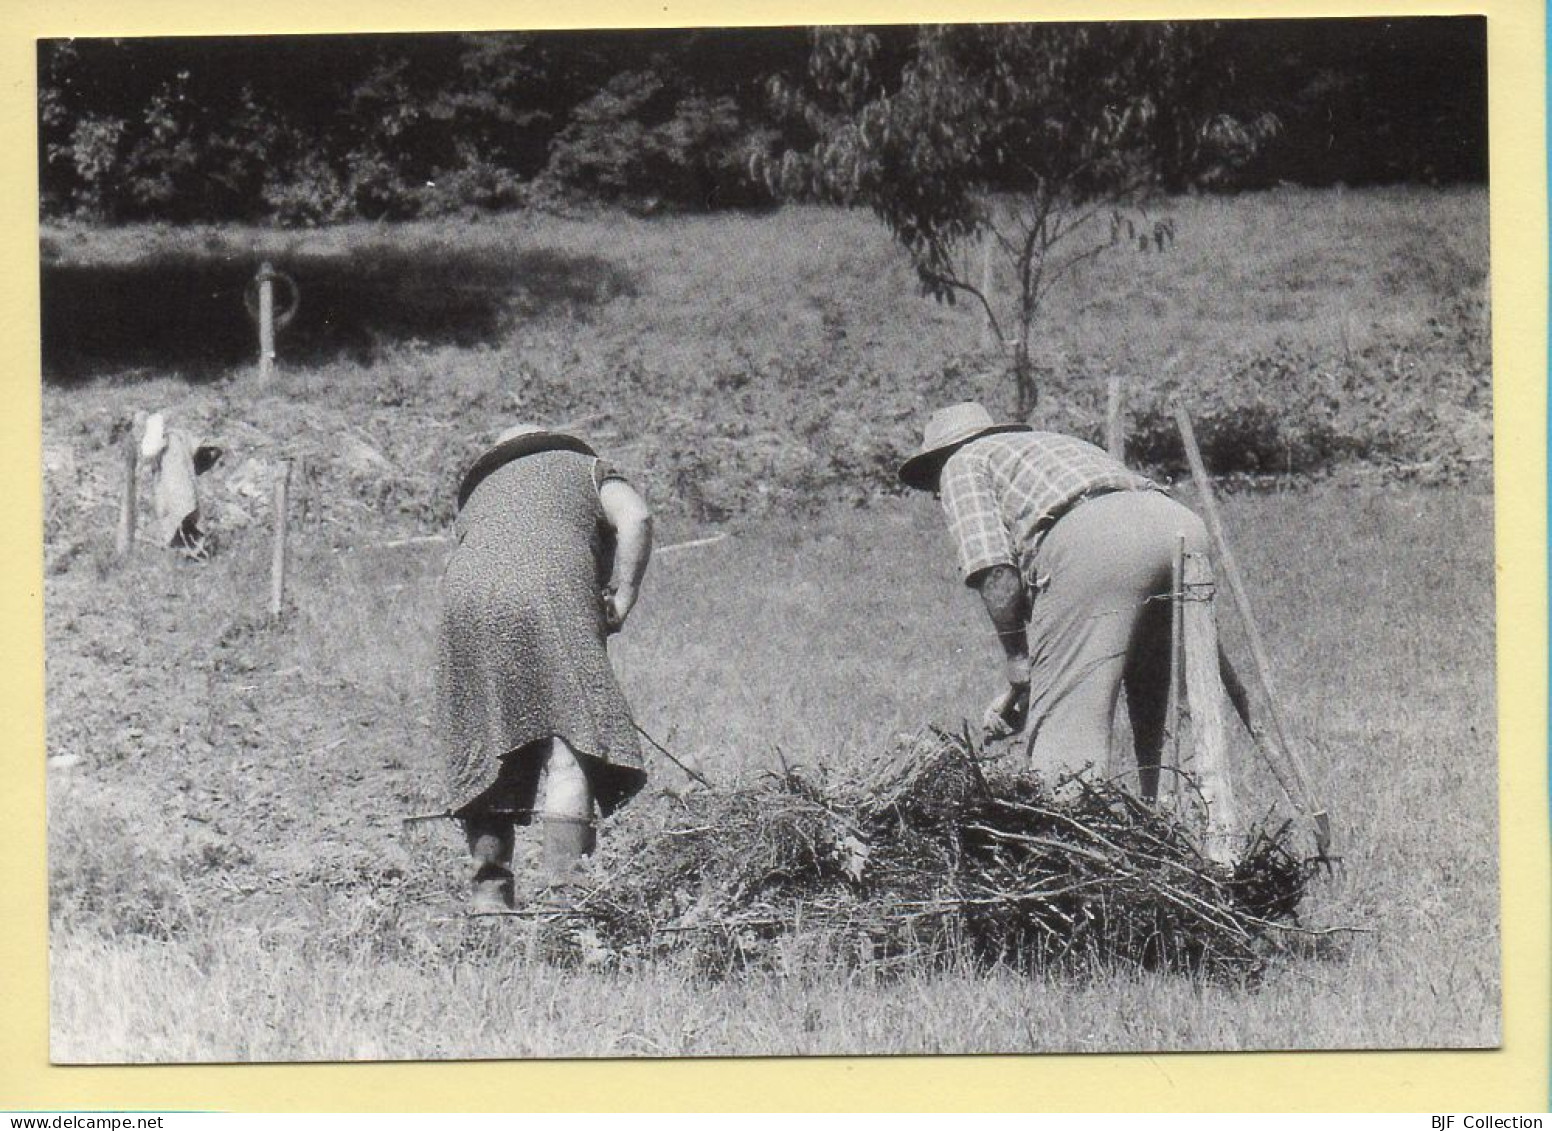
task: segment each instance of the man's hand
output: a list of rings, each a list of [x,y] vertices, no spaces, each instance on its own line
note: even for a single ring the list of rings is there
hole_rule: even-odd
[[[997,564],[972,577],[971,581],[979,591],[1004,653],[1005,674],[1010,687],[988,707],[983,720],[983,735],[986,742],[1003,738],[1023,730],[1028,714],[1030,680],[1030,660],[1027,652],[1026,635],[1028,604],[1023,584],[1017,570],[1009,565]]]
[[[1030,690],[1028,683],[1011,685],[989,705],[983,718],[983,740],[988,741],[999,740],[1021,732],[1027,722]]]

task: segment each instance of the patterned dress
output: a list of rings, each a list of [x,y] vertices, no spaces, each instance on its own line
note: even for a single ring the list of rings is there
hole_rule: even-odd
[[[438,669],[439,714],[445,749],[449,807],[456,812],[509,811],[519,824],[530,819],[547,740],[558,735],[577,753],[604,816],[629,800],[646,782],[637,734],[608,657],[602,589],[612,566],[613,541],[599,502],[599,486],[618,475],[598,458],[570,451],[542,451],[517,458],[486,475],[466,501],[456,523],[457,544],[443,576]]]

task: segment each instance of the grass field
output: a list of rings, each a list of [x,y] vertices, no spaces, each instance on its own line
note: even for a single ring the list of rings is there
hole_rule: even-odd
[[[534,963],[522,931],[456,919],[465,877],[457,836],[439,822],[401,830],[401,815],[438,807],[430,641],[442,547],[382,544],[439,529],[457,462],[486,432],[516,415],[584,422],[649,489],[666,543],[721,528],[728,540],[659,557],[615,659],[641,724],[719,782],[744,781],[784,760],[836,778],[903,732],[977,716],[998,675],[985,618],[953,576],[950,549],[931,501],[890,493],[886,470],[914,441],[922,409],[946,395],[981,392],[974,320],[914,298],[902,263],[866,216],[798,211],[756,218],[515,222],[295,236],[307,254],[421,270],[429,259],[485,263],[482,286],[529,294],[501,272],[503,242],[570,281],[504,309],[482,338],[397,337],[391,317],[353,345],[298,327],[310,355],[267,390],[217,356],[190,351],[177,368],[146,368],[126,332],[87,343],[45,385],[50,897],[53,1056],[68,1061],[1476,1046],[1497,1042],[1499,999],[1492,502],[1480,478],[1432,488],[1396,482],[1395,460],[1345,464],[1337,474],[1228,498],[1225,516],[1268,640],[1281,700],[1338,827],[1344,866],[1311,888],[1309,923],[1363,928],[1339,947],[1277,958],[1259,986],[1220,986],[1115,969],[1084,982],[957,970],[892,978],[810,965],[709,986],[673,966],[617,973],[553,970]],[[1407,460],[1490,455],[1482,340],[1454,317],[1479,296],[1485,263],[1485,195],[1398,192],[1187,201],[1178,260],[1107,262],[1054,312],[1050,414],[1075,421],[1097,403],[1085,380],[1109,366],[1197,374],[1215,390],[1241,372],[1224,359],[1275,356],[1330,376],[1332,359],[1392,356],[1439,426]],[[223,546],[213,562],[188,566],[143,545],[128,565],[110,559],[115,482],[107,426],[128,411],[164,407],[228,446],[208,492]],[[274,235],[46,232],[58,264],[147,271]],[[268,625],[265,503],[233,489],[279,454],[302,455],[290,617]],[[1235,760],[1246,813],[1261,817],[1278,798],[1243,748]],[[680,771],[656,760],[652,789],[682,783]],[[1394,429],[1385,399],[1360,405]],[[421,328],[479,322],[442,313]],[[1245,648],[1225,609],[1229,649]]]

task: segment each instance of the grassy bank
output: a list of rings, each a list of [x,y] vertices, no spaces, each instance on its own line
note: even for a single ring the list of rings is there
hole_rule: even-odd
[[[358,526],[345,498],[377,508],[386,522],[427,530],[449,517],[455,472],[481,441],[514,418],[573,424],[601,442],[664,510],[706,524],[888,494],[895,460],[915,445],[924,413],[944,401],[978,395],[998,411],[1012,396],[975,312],[921,298],[904,257],[868,213],[796,208],[768,215],[663,219],[522,217],[289,233],[171,229],[45,231],[45,435],[73,470],[59,482],[112,514],[103,454],[112,421],[129,412],[164,408],[231,451],[212,481],[225,488],[244,460],[306,455],[322,518]],[[1217,471],[1486,483],[1492,446],[1486,290],[1486,193],[1399,189],[1367,192],[1299,191],[1170,202],[1180,239],[1167,254],[1116,251],[1055,292],[1036,333],[1044,393],[1035,423],[1099,437],[1109,374],[1125,377],[1132,458],[1170,472],[1183,465],[1167,406],[1178,393],[1193,410],[1210,463]],[[251,371],[253,335],[241,291],[260,254],[273,257],[301,281],[302,306],[279,342],[283,368],[272,386],[259,388]],[[218,488],[237,522],[252,512]]]

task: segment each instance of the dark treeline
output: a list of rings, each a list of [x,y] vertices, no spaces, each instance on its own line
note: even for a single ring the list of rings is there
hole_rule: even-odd
[[[814,143],[813,123],[785,110],[772,91],[803,87],[815,41],[805,28],[784,29],[233,38],[52,40],[39,43],[40,178],[44,213],[110,220],[274,220],[299,224],[356,217],[393,218],[564,201],[611,202],[648,210],[748,207],[772,201],[763,159]],[[1270,113],[1278,127],[1253,158],[1198,182],[1224,190],[1296,184],[1482,181],[1486,172],[1486,21],[1469,17],[1389,20],[1248,21],[1210,25],[1212,48],[1204,57],[1229,114]],[[913,28],[880,28],[879,68],[897,67],[909,55]]]

